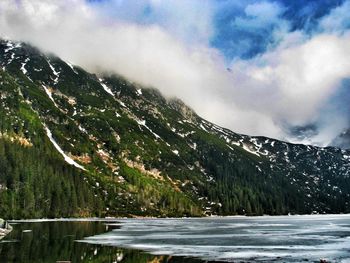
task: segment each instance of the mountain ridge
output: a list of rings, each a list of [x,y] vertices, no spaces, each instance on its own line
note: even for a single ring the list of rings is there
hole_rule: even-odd
[[[28,199],[33,206],[28,207],[19,201],[23,196],[10,181],[11,169],[17,165],[13,163],[0,176],[0,193],[6,201],[0,212],[8,217],[67,216],[77,215],[118,216],[142,215],[161,216],[227,215],[242,214],[332,213],[349,212],[350,177],[350,151],[331,147],[323,148],[289,143],[265,137],[257,137],[238,134],[204,120],[178,99],[167,100],[156,90],[143,87],[116,75],[95,76],[52,55],[48,55],[27,44],[1,39],[0,44],[2,122],[0,139],[4,149],[13,147],[27,156],[26,151],[37,151],[36,156],[51,156],[52,160],[43,166],[57,163],[69,170],[65,183],[73,190],[70,198],[64,198],[64,187],[53,188],[46,196],[48,209],[38,215],[34,211],[43,188],[35,193],[35,184],[28,182],[25,169],[19,171],[17,183],[28,185]],[[71,202],[76,198],[74,209],[61,213],[65,203]],[[11,163],[9,156],[14,153],[2,152],[0,144],[0,154],[3,158],[3,163]],[[84,184],[83,194],[78,188]],[[11,207],[18,212],[9,213]],[[15,198],[18,204],[10,203]],[[57,208],[51,208],[56,201]]]
[[[345,130],[334,139],[331,144],[337,147],[344,149],[350,149],[350,128]]]

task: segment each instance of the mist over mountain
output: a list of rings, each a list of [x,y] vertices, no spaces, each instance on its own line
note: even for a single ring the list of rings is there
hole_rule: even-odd
[[[347,130],[342,133],[337,137],[335,139],[331,144],[340,148],[346,149],[350,149],[350,129],[348,130]]]
[[[167,98],[178,97],[202,117],[229,129],[245,134],[266,136],[298,143],[304,143],[321,146],[332,145],[338,136],[349,128],[349,102],[350,50],[349,25],[350,1],[345,0],[299,1],[284,0],[272,1],[245,0],[241,1],[164,1],[144,0],[135,2],[108,0],[87,1],[83,0],[54,1],[50,0],[5,0],[0,2],[0,35],[10,39],[28,42],[47,52],[53,52],[63,59],[95,73],[108,72],[118,74],[135,83],[156,88]],[[313,132],[300,136],[293,130],[311,125],[315,127]]]

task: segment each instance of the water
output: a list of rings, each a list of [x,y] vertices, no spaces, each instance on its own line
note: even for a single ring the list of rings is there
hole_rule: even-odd
[[[117,224],[120,228],[104,234],[86,238],[85,242],[135,249],[142,249],[153,254],[195,257],[205,260],[212,260],[234,262],[272,262],[300,262],[304,261],[315,262],[320,262],[320,259],[326,259],[330,262],[350,262],[350,215],[338,215],[336,216],[296,216],[274,217],[237,217],[186,219],[144,219],[122,220]]]
[[[150,262],[219,262],[320,262],[320,259],[325,259],[329,262],[350,262],[350,215],[328,216],[246,217],[203,218],[181,219],[123,219],[94,222],[89,221],[83,222],[39,222],[33,223],[27,222],[14,225],[14,232],[0,244],[0,262],[55,262],[59,260],[72,260],[72,262],[125,262],[135,263]],[[30,232],[23,232],[23,230],[33,230]],[[12,240],[17,242],[8,242]]]
[[[153,255],[137,250],[132,250],[96,244],[89,244],[77,241],[87,237],[111,231],[113,227],[106,225],[106,220],[59,220],[49,221],[36,220],[32,221],[26,221],[12,222],[13,230],[10,234],[0,241],[0,263],[55,263],[58,261],[85,262],[94,263],[106,262],[141,263],[161,263],[165,262],[174,263],[184,262],[189,263],[198,263],[203,261],[195,259],[187,259],[165,256]]]

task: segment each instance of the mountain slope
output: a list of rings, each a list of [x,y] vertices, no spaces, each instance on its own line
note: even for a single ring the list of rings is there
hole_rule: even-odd
[[[0,199],[5,201],[0,207],[0,212],[8,217],[21,217],[89,215],[107,216],[146,215],[174,216],[212,214],[274,214],[324,212],[330,213],[349,212],[350,176],[350,151],[291,144],[263,137],[251,137],[234,133],[204,120],[179,100],[167,100],[154,89],[146,88],[115,75],[98,76],[91,74],[52,55],[47,55],[26,44],[2,40],[0,44],[1,83],[0,90],[2,108],[0,112],[1,119],[0,156],[5,164],[0,175]],[[46,180],[45,185],[52,185],[47,190],[36,185],[37,180]],[[26,185],[29,197],[23,198],[24,192],[15,185]],[[41,198],[45,200],[47,208],[39,213],[35,208],[43,206]],[[74,201],[74,205],[68,212],[63,208]],[[20,176],[13,176],[12,169],[17,169]],[[41,167],[31,172],[27,167]],[[45,170],[53,171],[49,175]],[[65,195],[70,188],[70,195]]]
[[[350,129],[347,129],[335,138],[331,144],[341,148],[344,149],[350,149]]]

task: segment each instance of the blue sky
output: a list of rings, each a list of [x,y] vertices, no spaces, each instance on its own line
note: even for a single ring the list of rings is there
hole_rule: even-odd
[[[243,0],[239,1],[225,0],[217,0],[207,1],[185,1],[185,6],[188,5],[189,12],[195,13],[203,11],[202,2],[211,9],[212,30],[210,38],[208,39],[211,46],[220,50],[228,61],[238,58],[248,59],[264,52],[268,49],[278,44],[279,39],[274,36],[274,32],[281,30],[292,31],[301,30],[310,34],[314,34],[317,29],[319,19],[327,15],[333,9],[343,4],[345,0],[266,0],[262,1],[252,0]],[[174,9],[172,14],[169,15],[173,1],[163,1],[162,5],[153,5],[155,1],[99,0],[88,0],[88,2],[97,8],[104,6],[104,14],[113,18],[141,24],[156,24],[161,26],[168,27],[173,15],[176,14],[180,20],[185,18]],[[194,38],[198,37],[197,28],[189,23],[186,34],[181,36],[188,39],[185,41],[192,41],[188,38]],[[170,3],[165,5],[164,2]],[[182,15],[186,16],[186,12]]]
[[[236,7],[235,1],[218,1],[218,10],[215,16],[215,20],[216,36],[211,40],[212,45],[220,49],[228,59],[232,59],[237,56],[247,58],[249,58],[265,51],[271,45],[277,44],[278,39],[274,39],[273,32],[279,30],[282,25],[286,26],[288,31],[297,30],[313,31],[317,24],[317,20],[321,17],[329,13],[331,9],[341,4],[344,1],[330,0],[305,1],[301,0],[281,0],[279,1],[246,1],[243,5]],[[265,10],[260,10],[264,19],[259,19],[258,14],[251,14],[247,13],[247,7],[260,4],[265,3]],[[242,21],[241,25],[236,21]],[[249,25],[244,27],[244,23]]]

